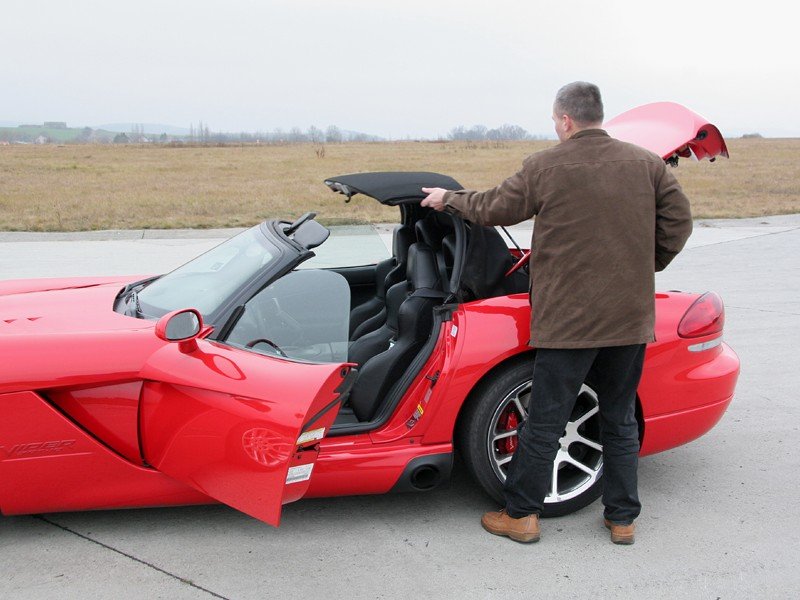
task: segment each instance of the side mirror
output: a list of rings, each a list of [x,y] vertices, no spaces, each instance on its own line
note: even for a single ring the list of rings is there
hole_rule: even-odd
[[[202,315],[195,309],[190,308],[173,311],[165,315],[158,320],[155,327],[155,335],[160,339],[170,342],[178,342],[180,351],[186,353],[192,352],[198,348],[196,339],[203,329]]]

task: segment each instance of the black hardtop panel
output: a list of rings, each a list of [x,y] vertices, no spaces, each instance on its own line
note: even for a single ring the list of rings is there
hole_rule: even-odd
[[[394,205],[404,203],[417,203],[427,195],[421,191],[421,187],[439,187],[451,190],[460,190],[464,187],[451,177],[437,173],[427,172],[372,172],[337,176],[326,179],[324,183],[334,191],[345,195],[349,198],[358,193],[374,198],[383,204]]]

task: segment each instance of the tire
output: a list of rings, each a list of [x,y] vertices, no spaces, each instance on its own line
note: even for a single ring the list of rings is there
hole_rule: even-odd
[[[492,498],[504,506],[503,489],[507,467],[516,446],[516,428],[527,415],[527,408],[532,377],[532,362],[528,355],[524,361],[517,361],[501,367],[475,388],[465,404],[457,427],[456,441],[464,460],[475,479]],[[551,517],[569,514],[591,504],[602,494],[602,449],[599,432],[600,424],[596,395],[588,381],[581,388],[555,460],[558,464],[556,475],[557,493],[550,492],[545,500],[542,517]]]

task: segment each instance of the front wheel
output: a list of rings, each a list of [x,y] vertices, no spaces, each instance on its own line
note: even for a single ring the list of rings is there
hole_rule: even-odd
[[[457,443],[470,471],[487,493],[500,503],[504,503],[503,488],[510,460],[517,447],[517,427],[527,418],[532,378],[532,361],[522,361],[501,370],[476,388],[468,400],[458,426]],[[551,485],[544,506],[542,517],[560,516],[571,513],[590,504],[602,494],[602,447],[600,443],[600,422],[597,396],[590,383],[586,382],[581,388],[563,435],[560,440],[560,447],[553,464]]]

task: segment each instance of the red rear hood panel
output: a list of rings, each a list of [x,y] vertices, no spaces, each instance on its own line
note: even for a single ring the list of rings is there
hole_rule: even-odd
[[[677,153],[680,156],[689,157],[693,153],[698,160],[705,158],[713,159],[717,156],[728,157],[728,151],[724,140],[717,127],[696,113],[679,104],[668,102],[660,102],[640,106],[615,117],[604,124],[604,128],[612,137],[644,147],[666,159]]]

